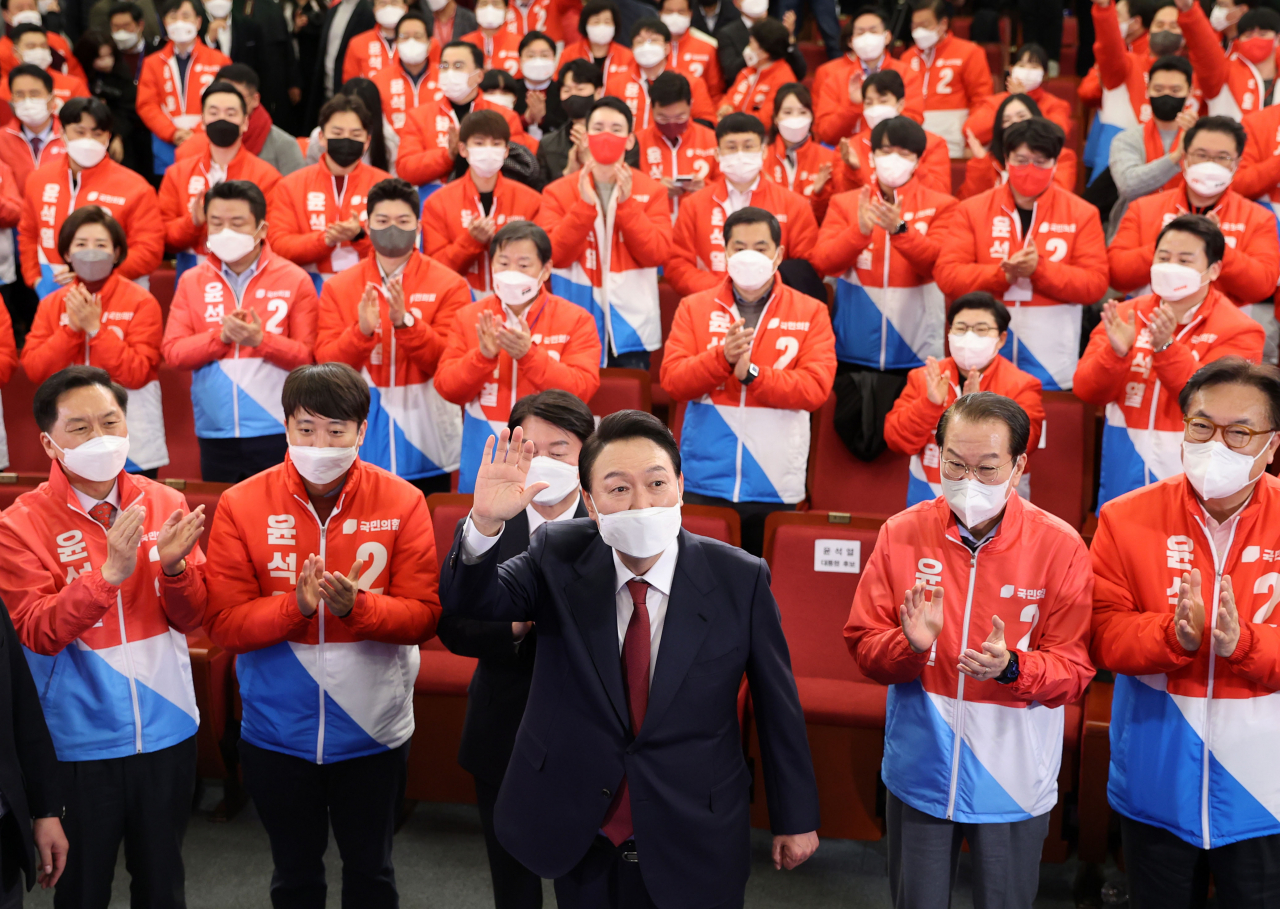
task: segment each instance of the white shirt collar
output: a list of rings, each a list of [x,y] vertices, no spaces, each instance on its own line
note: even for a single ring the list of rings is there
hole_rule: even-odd
[[[77,498],[82,508],[86,514],[100,501],[86,494],[72,486],[71,487]],[[101,501],[105,501],[112,505],[119,511],[121,507],[118,480],[113,485],[107,497]]]
[[[647,582],[665,596],[670,597],[679,546],[678,541],[673,543],[662,554],[657,561],[641,579]],[[622,589],[627,582],[638,577],[622,563],[616,550],[611,550],[616,575],[615,594]]]
[[[545,518],[533,508],[532,503],[526,507],[526,514],[529,524],[529,531],[530,537],[543,524],[574,519],[580,498],[580,493],[575,493],[571,504],[566,510],[556,517],[549,519]]]
[[[39,138],[43,144],[47,144],[53,137],[53,118],[51,117],[45,128],[40,133],[34,133],[24,124],[21,128],[22,137],[29,143],[32,139]]]

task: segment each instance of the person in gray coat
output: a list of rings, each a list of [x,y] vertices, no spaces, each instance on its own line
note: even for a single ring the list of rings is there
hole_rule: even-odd
[[[244,146],[262,160],[276,168],[283,177],[304,166],[304,158],[297,139],[274,123],[270,114],[262,103],[260,91],[260,79],[253,69],[243,64],[232,64],[219,69],[216,80],[229,82],[242,94],[248,106],[248,126],[243,138]]]

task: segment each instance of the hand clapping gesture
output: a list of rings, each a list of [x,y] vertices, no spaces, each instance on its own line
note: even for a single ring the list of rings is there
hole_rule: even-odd
[[[1136,307],[1130,309],[1128,321],[1124,320],[1118,312],[1122,301],[1110,300],[1104,303],[1102,314],[1102,322],[1112,349],[1116,356],[1122,358],[1127,356],[1135,341],[1138,333]]]
[[[324,571],[322,578],[318,583],[321,598],[334,616],[341,618],[349,614],[354,607],[359,591],[359,576],[363,568],[363,560],[357,560],[352,566],[347,577],[340,572],[332,572]]]
[[[145,506],[133,505],[119,514],[111,528],[107,532],[108,556],[101,569],[101,575],[108,584],[119,587],[136,569],[137,551],[142,539],[146,514]]]
[[[498,342],[498,321],[490,310],[481,310],[476,327],[479,350],[482,356],[488,359],[496,358],[501,348]]]
[[[522,315],[518,322],[518,327],[512,328],[504,323],[497,323],[496,340],[499,347],[515,360],[519,360],[528,353],[532,346],[532,332]]]
[[[723,347],[724,356],[730,364],[736,365],[743,356],[749,350],[755,333],[755,329],[745,327],[745,320],[740,318],[727,329]]]
[[[998,616],[992,616],[993,629],[981,651],[970,649],[963,651],[958,667],[959,671],[978,681],[991,680],[1002,674],[1011,659],[1005,643],[1004,634],[1005,625]]]
[[[1198,650],[1202,641],[1205,623],[1205,613],[1202,592],[1201,574],[1199,569],[1194,569],[1188,573],[1183,573],[1179,591],[1179,599],[1174,613],[1175,631],[1179,643],[1186,651],[1193,652]],[[1232,607],[1234,612],[1234,600]]]
[[[926,395],[929,402],[937,406],[945,405],[951,385],[949,374],[942,372],[939,361],[934,356],[927,356],[925,363],[925,381]]]
[[[366,286],[358,305],[358,323],[361,333],[367,338],[373,336],[380,322],[380,313],[379,288],[370,282]]]
[[[81,283],[70,287],[65,297],[65,308],[70,326],[91,335],[100,330],[102,307],[97,295],[90,293]]]
[[[1177,319],[1171,306],[1163,302],[1152,314],[1148,322],[1148,326],[1153,351],[1158,351],[1171,342],[1177,329]]]
[[[900,623],[909,645],[914,652],[922,653],[932,648],[943,628],[944,622],[944,588],[928,586],[919,581],[912,589],[906,591],[904,602],[900,608]]]
[[[205,521],[203,504],[184,516],[180,509],[174,511],[164,523],[159,533],[157,544],[157,552],[162,570],[166,576],[174,577],[186,570],[186,559],[197,543],[203,530]]]

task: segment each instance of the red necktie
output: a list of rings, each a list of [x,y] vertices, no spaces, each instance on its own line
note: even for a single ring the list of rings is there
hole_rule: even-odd
[[[37,167],[40,159],[40,152],[42,145],[42,140],[38,137],[33,137],[30,143],[32,151],[33,158],[37,163]]]
[[[649,695],[649,677],[651,648],[650,635],[650,619],[646,604],[648,582],[636,579],[626,582],[635,607],[624,638],[621,663],[627,690],[627,698],[632,735],[638,735],[644,719]],[[617,847],[632,837],[633,829],[628,783],[625,774],[604,819],[603,832]]]
[[[114,522],[116,509],[112,504],[106,501],[102,501],[95,504],[88,512],[89,516],[99,523],[105,528],[110,529]]]

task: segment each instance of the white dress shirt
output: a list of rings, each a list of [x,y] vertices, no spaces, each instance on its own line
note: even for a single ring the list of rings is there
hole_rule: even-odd
[[[119,512],[121,509],[121,503],[119,489],[117,481],[112,487],[107,497],[101,500],[96,499],[80,491],[73,486],[72,489],[85,513],[88,514],[93,507],[101,501],[105,501],[114,506]]]
[[[616,551],[611,549],[615,573],[615,602],[617,621],[619,656],[621,656],[627,630],[635,607],[626,582],[638,577],[649,583],[650,589],[646,596],[646,606],[650,619],[650,657],[649,678],[652,685],[678,554],[678,543],[673,543],[643,576],[638,576],[625,567]],[[465,564],[475,564],[497,543],[502,531],[491,538],[479,533],[469,514],[464,527],[461,555]]]
[[[723,206],[728,214],[732,214],[751,205],[752,194],[760,186],[760,177],[758,176],[751,186],[744,192],[740,192],[734,188],[732,184],[726,180],[727,197]]]
[[[529,532],[530,538],[536,530],[545,523],[569,520],[574,518],[579,502],[579,493],[575,493],[571,504],[560,514],[550,519],[546,519],[534,508],[532,503],[526,507],[526,515],[529,526]]]

